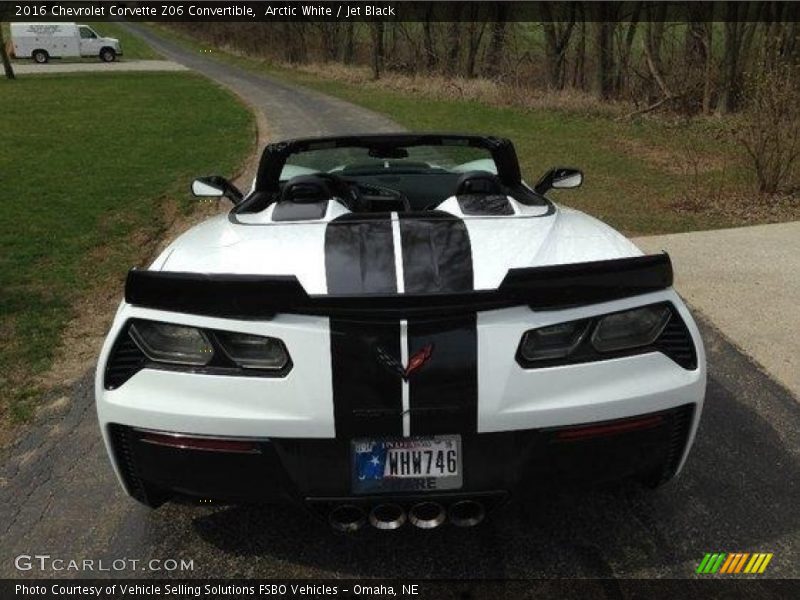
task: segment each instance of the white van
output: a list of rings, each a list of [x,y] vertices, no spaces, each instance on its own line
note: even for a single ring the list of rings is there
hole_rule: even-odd
[[[17,58],[32,58],[36,63],[44,64],[51,58],[82,57],[96,56],[105,62],[112,62],[123,53],[118,39],[99,36],[92,28],[86,25],[73,23],[10,23],[10,29],[13,54]]]

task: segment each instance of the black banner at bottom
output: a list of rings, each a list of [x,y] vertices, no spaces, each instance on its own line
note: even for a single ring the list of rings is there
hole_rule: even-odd
[[[388,598],[427,600],[536,599],[551,598],[619,599],[630,598],[740,598],[779,599],[800,597],[800,580],[699,578],[686,580],[610,579],[557,579],[492,581],[336,579],[328,580],[274,580],[188,579],[184,580],[60,579],[0,579],[0,597],[4,600],[40,599],[53,600],[114,600],[118,599],[141,600],[165,599],[176,600],[312,599],[325,598],[374,600]]]

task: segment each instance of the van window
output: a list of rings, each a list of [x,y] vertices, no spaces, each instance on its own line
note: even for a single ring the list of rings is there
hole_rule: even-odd
[[[90,28],[86,27],[80,27],[80,37],[83,39],[93,39],[97,38],[97,35]]]

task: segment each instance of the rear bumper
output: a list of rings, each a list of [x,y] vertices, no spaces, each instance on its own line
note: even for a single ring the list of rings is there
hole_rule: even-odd
[[[666,481],[677,472],[689,442],[694,420],[695,405],[687,404],[671,409],[624,419],[561,427],[466,435],[462,437],[464,479],[462,488],[446,494],[412,493],[382,497],[408,502],[418,498],[455,498],[534,493],[544,487],[567,483],[587,484],[645,475],[652,484]],[[177,448],[145,441],[146,431],[114,424],[108,427],[110,445],[123,482],[129,494],[145,504],[156,506],[170,499],[183,498],[224,503],[306,503],[313,507],[344,501],[362,503],[376,500],[352,495],[350,441],[341,439],[252,439],[254,450],[246,453]]]

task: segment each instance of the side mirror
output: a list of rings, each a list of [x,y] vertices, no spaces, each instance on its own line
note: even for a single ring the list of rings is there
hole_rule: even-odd
[[[534,189],[538,194],[543,194],[552,189],[560,189],[577,188],[583,183],[583,175],[581,171],[573,168],[557,167],[550,170],[543,175],[539,181],[535,184]]]
[[[197,197],[227,197],[235,205],[239,204],[243,199],[243,194],[239,189],[222,176],[208,176],[195,179],[192,183],[191,188],[192,194]]]

